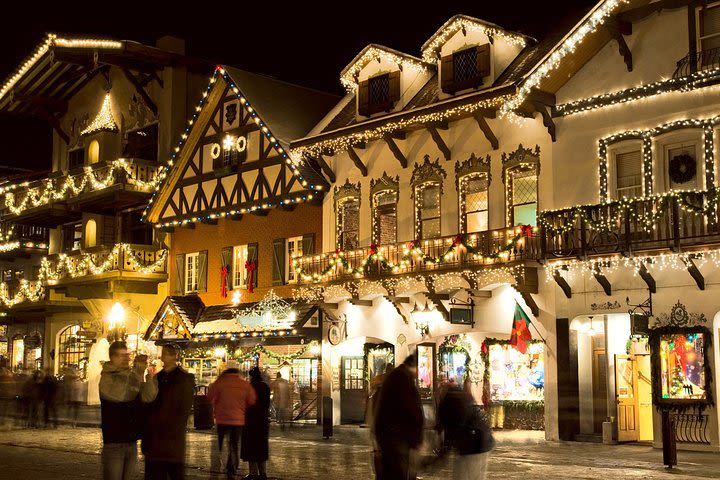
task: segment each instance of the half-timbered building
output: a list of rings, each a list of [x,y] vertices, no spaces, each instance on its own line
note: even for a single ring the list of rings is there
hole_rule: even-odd
[[[322,241],[322,201],[330,185],[315,164],[295,164],[288,153],[289,140],[305,135],[336,102],[337,97],[223,65],[215,70],[170,159],[165,178],[146,210],[145,221],[156,226],[156,231],[169,233],[170,258],[170,294],[146,332],[146,338],[160,343],[167,342],[182,344],[188,364],[203,384],[214,377],[225,362],[240,361],[245,368],[258,363],[275,375],[277,370],[294,383],[303,403],[294,416],[300,418],[316,415],[320,348],[310,348],[310,341],[319,341],[322,312],[316,304],[294,300],[291,292],[299,277],[290,264],[294,256],[314,253]],[[192,305],[193,315],[183,314],[183,305]]]

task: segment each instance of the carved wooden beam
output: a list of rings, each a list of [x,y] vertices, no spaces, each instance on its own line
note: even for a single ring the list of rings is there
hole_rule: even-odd
[[[426,127],[431,136],[438,148],[443,154],[446,161],[451,159],[451,154],[450,150],[442,138],[438,131],[436,126],[430,126],[430,125]]]
[[[560,287],[563,291],[566,297],[569,299],[572,297],[572,293],[571,288],[565,279],[560,273],[559,270],[555,270],[553,277],[555,281]]]
[[[556,140],[556,128],[550,111],[548,107],[538,101],[533,101],[532,103],[536,111],[540,113],[542,117],[543,121],[543,125],[547,128],[549,134],[553,142],[557,141]]]
[[[44,107],[39,107],[38,111],[43,118],[48,122],[65,143],[66,145],[69,144],[70,139],[67,133],[65,133],[60,124],[59,120]]]
[[[688,258],[686,264],[688,271],[692,277],[695,281],[697,285],[700,290],[705,290],[705,280],[703,275],[700,271],[697,266],[694,262],[693,258]]]
[[[533,315],[537,317],[539,315],[540,311],[539,307],[532,296],[533,295],[528,292],[521,292],[521,296],[525,301],[527,305],[530,309],[533,314]]]
[[[647,269],[644,263],[643,263],[638,271],[638,272],[641,277],[645,282],[649,289],[650,293],[656,293],[657,289],[655,280]]]
[[[320,153],[316,158],[316,159],[321,169],[325,174],[328,178],[331,183],[336,183],[336,176],[335,174],[323,157]]]
[[[364,177],[368,176],[368,171],[366,166],[363,163],[355,151],[353,146],[348,146],[347,151],[348,155],[352,161]]]
[[[594,272],[594,277],[598,283],[602,286],[604,291],[606,295],[611,296],[612,292],[612,288],[610,283],[607,278],[603,274],[598,271]]]
[[[618,44],[619,52],[622,56],[629,73],[633,70],[633,60],[631,51],[625,40],[623,35],[630,35],[632,32],[632,24],[629,22],[624,22],[618,20],[614,23],[609,23],[606,27],[612,37]]]
[[[134,87],[136,91],[139,95],[147,107],[147,108],[151,110],[156,117],[158,113],[158,107],[153,101],[148,94],[144,89],[139,80],[126,68],[122,68],[123,73],[128,80]]]
[[[491,129],[484,116],[475,112],[474,117],[479,127],[491,145],[494,151],[499,148],[499,143],[497,138],[494,133]]]
[[[354,305],[359,306],[373,307],[373,301],[371,300],[362,300],[355,296],[350,299],[348,301]]]
[[[407,159],[403,153],[402,153],[392,137],[392,136],[388,135],[384,135],[383,138],[390,150],[403,168],[407,168],[408,163]]]

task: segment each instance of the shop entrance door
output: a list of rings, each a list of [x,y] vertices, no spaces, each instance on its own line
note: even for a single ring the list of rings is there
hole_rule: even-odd
[[[361,356],[354,357],[341,357],[341,389],[340,393],[341,405],[341,423],[362,423],[365,419],[365,411],[367,396],[367,390],[365,380],[365,371],[364,358]]]
[[[638,394],[638,376],[637,363],[634,356],[626,355],[615,355],[615,371],[617,408],[618,442],[631,442],[638,441],[640,432],[639,423]]]

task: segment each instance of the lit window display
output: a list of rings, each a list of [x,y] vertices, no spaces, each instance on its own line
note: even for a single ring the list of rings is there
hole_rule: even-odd
[[[467,367],[469,361],[469,355],[465,352],[451,351],[447,351],[440,354],[442,358],[441,371],[442,379],[453,383],[462,389]]]
[[[418,388],[423,399],[427,399],[432,398],[434,386],[434,379],[435,375],[434,370],[434,346],[430,345],[418,345],[417,349],[418,371]]]
[[[489,354],[489,371],[490,393],[492,401],[516,400],[535,401],[544,399],[543,393],[544,385],[544,345],[538,342],[529,344],[526,353],[521,353],[516,349],[508,344],[488,344]]]
[[[706,399],[706,392],[704,338],[704,333],[694,332],[696,333],[664,335],[660,337],[660,353],[661,385],[662,399],[698,399],[702,400]]]

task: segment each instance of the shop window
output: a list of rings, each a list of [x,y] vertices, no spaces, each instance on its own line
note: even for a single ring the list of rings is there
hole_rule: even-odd
[[[6,368],[8,365],[8,356],[9,352],[8,343],[8,329],[7,325],[0,325],[0,368]]]
[[[158,124],[153,124],[140,129],[128,132],[125,146],[123,150],[123,156],[129,158],[136,158],[156,162],[158,157]]]
[[[698,40],[700,52],[706,52],[720,47],[720,5],[716,5],[701,8],[698,13]],[[708,54],[702,54],[702,66],[717,62],[716,56]]]
[[[288,283],[293,283],[297,282],[297,273],[291,266],[291,259],[295,257],[299,257],[303,255],[303,236],[299,236],[286,239],[285,262],[285,278]]]
[[[441,350],[440,355],[440,363],[441,367],[440,372],[442,379],[460,388],[463,388],[464,381],[467,374],[467,370],[470,359],[468,353],[464,351],[456,351],[452,350],[444,351]]]
[[[98,140],[92,140],[88,147],[88,164],[90,165],[94,164],[98,162],[100,157],[100,148]]]
[[[461,224],[464,232],[478,232],[487,230],[489,226],[488,208],[489,204],[488,199],[488,190],[489,182],[486,174],[473,174],[475,175],[463,177],[460,181],[461,188],[460,201],[460,206]]]
[[[393,244],[397,242],[397,204],[398,196],[396,191],[387,190],[375,194],[374,199],[373,222],[375,229],[375,243],[382,245]]]
[[[80,325],[74,325],[67,327],[60,332],[58,339],[58,345],[57,349],[58,355],[58,370],[60,374],[65,370],[71,370],[80,375],[81,379],[86,377],[90,349],[94,341],[80,335],[81,329]]]
[[[295,385],[297,385],[301,392],[317,392],[317,367],[318,363],[317,359],[294,359],[291,366],[292,370],[292,377]]]
[[[416,213],[420,239],[429,239],[441,237],[441,207],[440,203],[441,189],[439,184],[432,183],[420,185],[416,187],[417,209]]]
[[[433,397],[435,385],[434,386],[435,376],[435,345],[418,345],[417,348],[418,370],[418,388],[422,399],[432,399]]]
[[[705,400],[707,396],[706,390],[705,347],[705,335],[700,332],[685,334],[664,335],[660,337],[660,378],[662,398],[672,400]]]
[[[14,371],[21,370],[29,367],[25,367],[25,354],[24,341],[22,337],[12,339],[11,352],[11,369]]]
[[[615,154],[615,169],[616,199],[642,197],[642,153],[640,149]]]
[[[349,198],[338,204],[338,211],[339,245],[341,249],[346,251],[355,249],[359,247],[359,226],[360,220],[359,216],[360,212],[360,202],[358,198]]]
[[[535,168],[514,168],[508,172],[510,184],[509,187],[509,206],[508,204],[510,225],[536,225],[537,221],[537,176]]]
[[[521,353],[514,347],[508,344],[488,344],[489,354],[489,371],[490,397],[492,401],[514,400],[525,401],[536,401],[544,399],[544,347],[542,343],[532,342],[527,347],[526,353]]]
[[[95,219],[89,219],[85,225],[85,231],[84,240],[85,248],[95,247],[97,243],[97,227]]]

